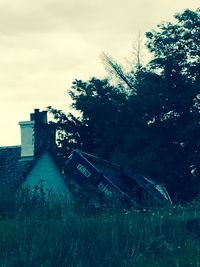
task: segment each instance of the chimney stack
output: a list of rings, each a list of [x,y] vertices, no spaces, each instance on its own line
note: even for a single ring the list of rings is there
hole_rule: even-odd
[[[30,121],[25,121],[19,122],[19,123],[21,130],[21,157],[32,157],[36,156],[41,149],[50,145],[50,146],[54,146],[56,145],[55,140],[55,129],[50,126],[52,125],[48,124],[47,115],[47,111],[41,111],[40,113],[39,109],[35,109],[34,111],[35,112],[30,114]]]

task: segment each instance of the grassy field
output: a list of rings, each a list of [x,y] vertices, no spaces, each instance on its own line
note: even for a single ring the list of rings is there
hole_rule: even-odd
[[[199,201],[185,207],[178,206],[167,209],[162,209],[156,208],[142,212],[134,210],[128,212],[124,211],[113,211],[93,216],[86,213],[83,209],[74,211],[67,209],[64,204],[60,205],[55,202],[48,203],[43,201],[38,201],[22,198],[17,198],[11,194],[1,194],[0,209],[0,266],[5,267],[60,267],[64,266],[71,267],[107,267],[111,266],[116,267],[171,267],[179,266],[186,267],[200,267],[200,206]]]

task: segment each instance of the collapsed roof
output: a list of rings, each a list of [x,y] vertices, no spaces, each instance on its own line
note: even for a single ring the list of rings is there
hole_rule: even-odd
[[[79,150],[74,150],[67,161],[64,167],[65,173],[79,185],[83,188],[87,185],[92,185],[105,195],[106,198],[111,200],[114,199],[120,199],[124,205],[125,202],[132,206],[139,206],[142,204],[140,202],[142,193],[146,192],[147,195],[156,202],[163,206],[171,205],[172,203],[169,195],[166,189],[163,185],[159,184],[152,180],[139,174],[132,169],[124,168],[105,160],[99,158],[93,155],[84,152]]]

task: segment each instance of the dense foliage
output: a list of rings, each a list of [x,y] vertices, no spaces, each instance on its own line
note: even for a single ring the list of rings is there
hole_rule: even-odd
[[[77,111],[79,115],[65,114],[61,111],[51,108],[49,109],[54,115],[60,133],[59,138],[62,149],[67,154],[71,148],[78,148],[115,162],[119,164],[133,167],[141,173],[165,183],[172,196],[182,200],[190,200],[196,197],[200,191],[200,134],[200,50],[199,46],[200,32],[200,9],[195,12],[188,10],[174,16],[176,21],[159,25],[157,30],[146,33],[147,41],[147,46],[153,57],[152,61],[146,66],[137,65],[134,72],[123,72],[123,68],[108,57],[106,61],[122,82],[114,85],[108,80],[93,78],[88,81],[75,80],[69,93],[73,102],[72,107]]]
[[[180,80],[183,78],[188,78],[194,80],[199,79],[200,63],[199,58],[200,50],[199,46],[200,30],[200,8],[195,12],[190,10],[186,10],[182,13],[175,14],[176,23],[171,23],[171,22],[163,24],[158,25],[158,30],[146,33],[147,39],[147,46],[153,54],[154,58],[151,63],[155,67],[161,69],[166,77],[176,83],[176,81]]]

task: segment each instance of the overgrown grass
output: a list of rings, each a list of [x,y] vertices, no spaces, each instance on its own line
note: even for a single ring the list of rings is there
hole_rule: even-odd
[[[158,266],[163,267],[177,266],[190,267],[200,267],[200,203],[196,202],[189,206],[185,207],[178,206],[167,209],[161,209],[155,208],[151,210],[141,212],[136,210],[128,211],[106,212],[93,216],[78,210],[74,211],[67,208],[65,204],[60,204],[55,201],[48,202],[44,201],[40,201],[23,195],[17,197],[11,192],[6,194],[2,193],[0,199],[0,266],[5,267],[51,267],[63,267],[61,266],[73,267],[154,267]]]

